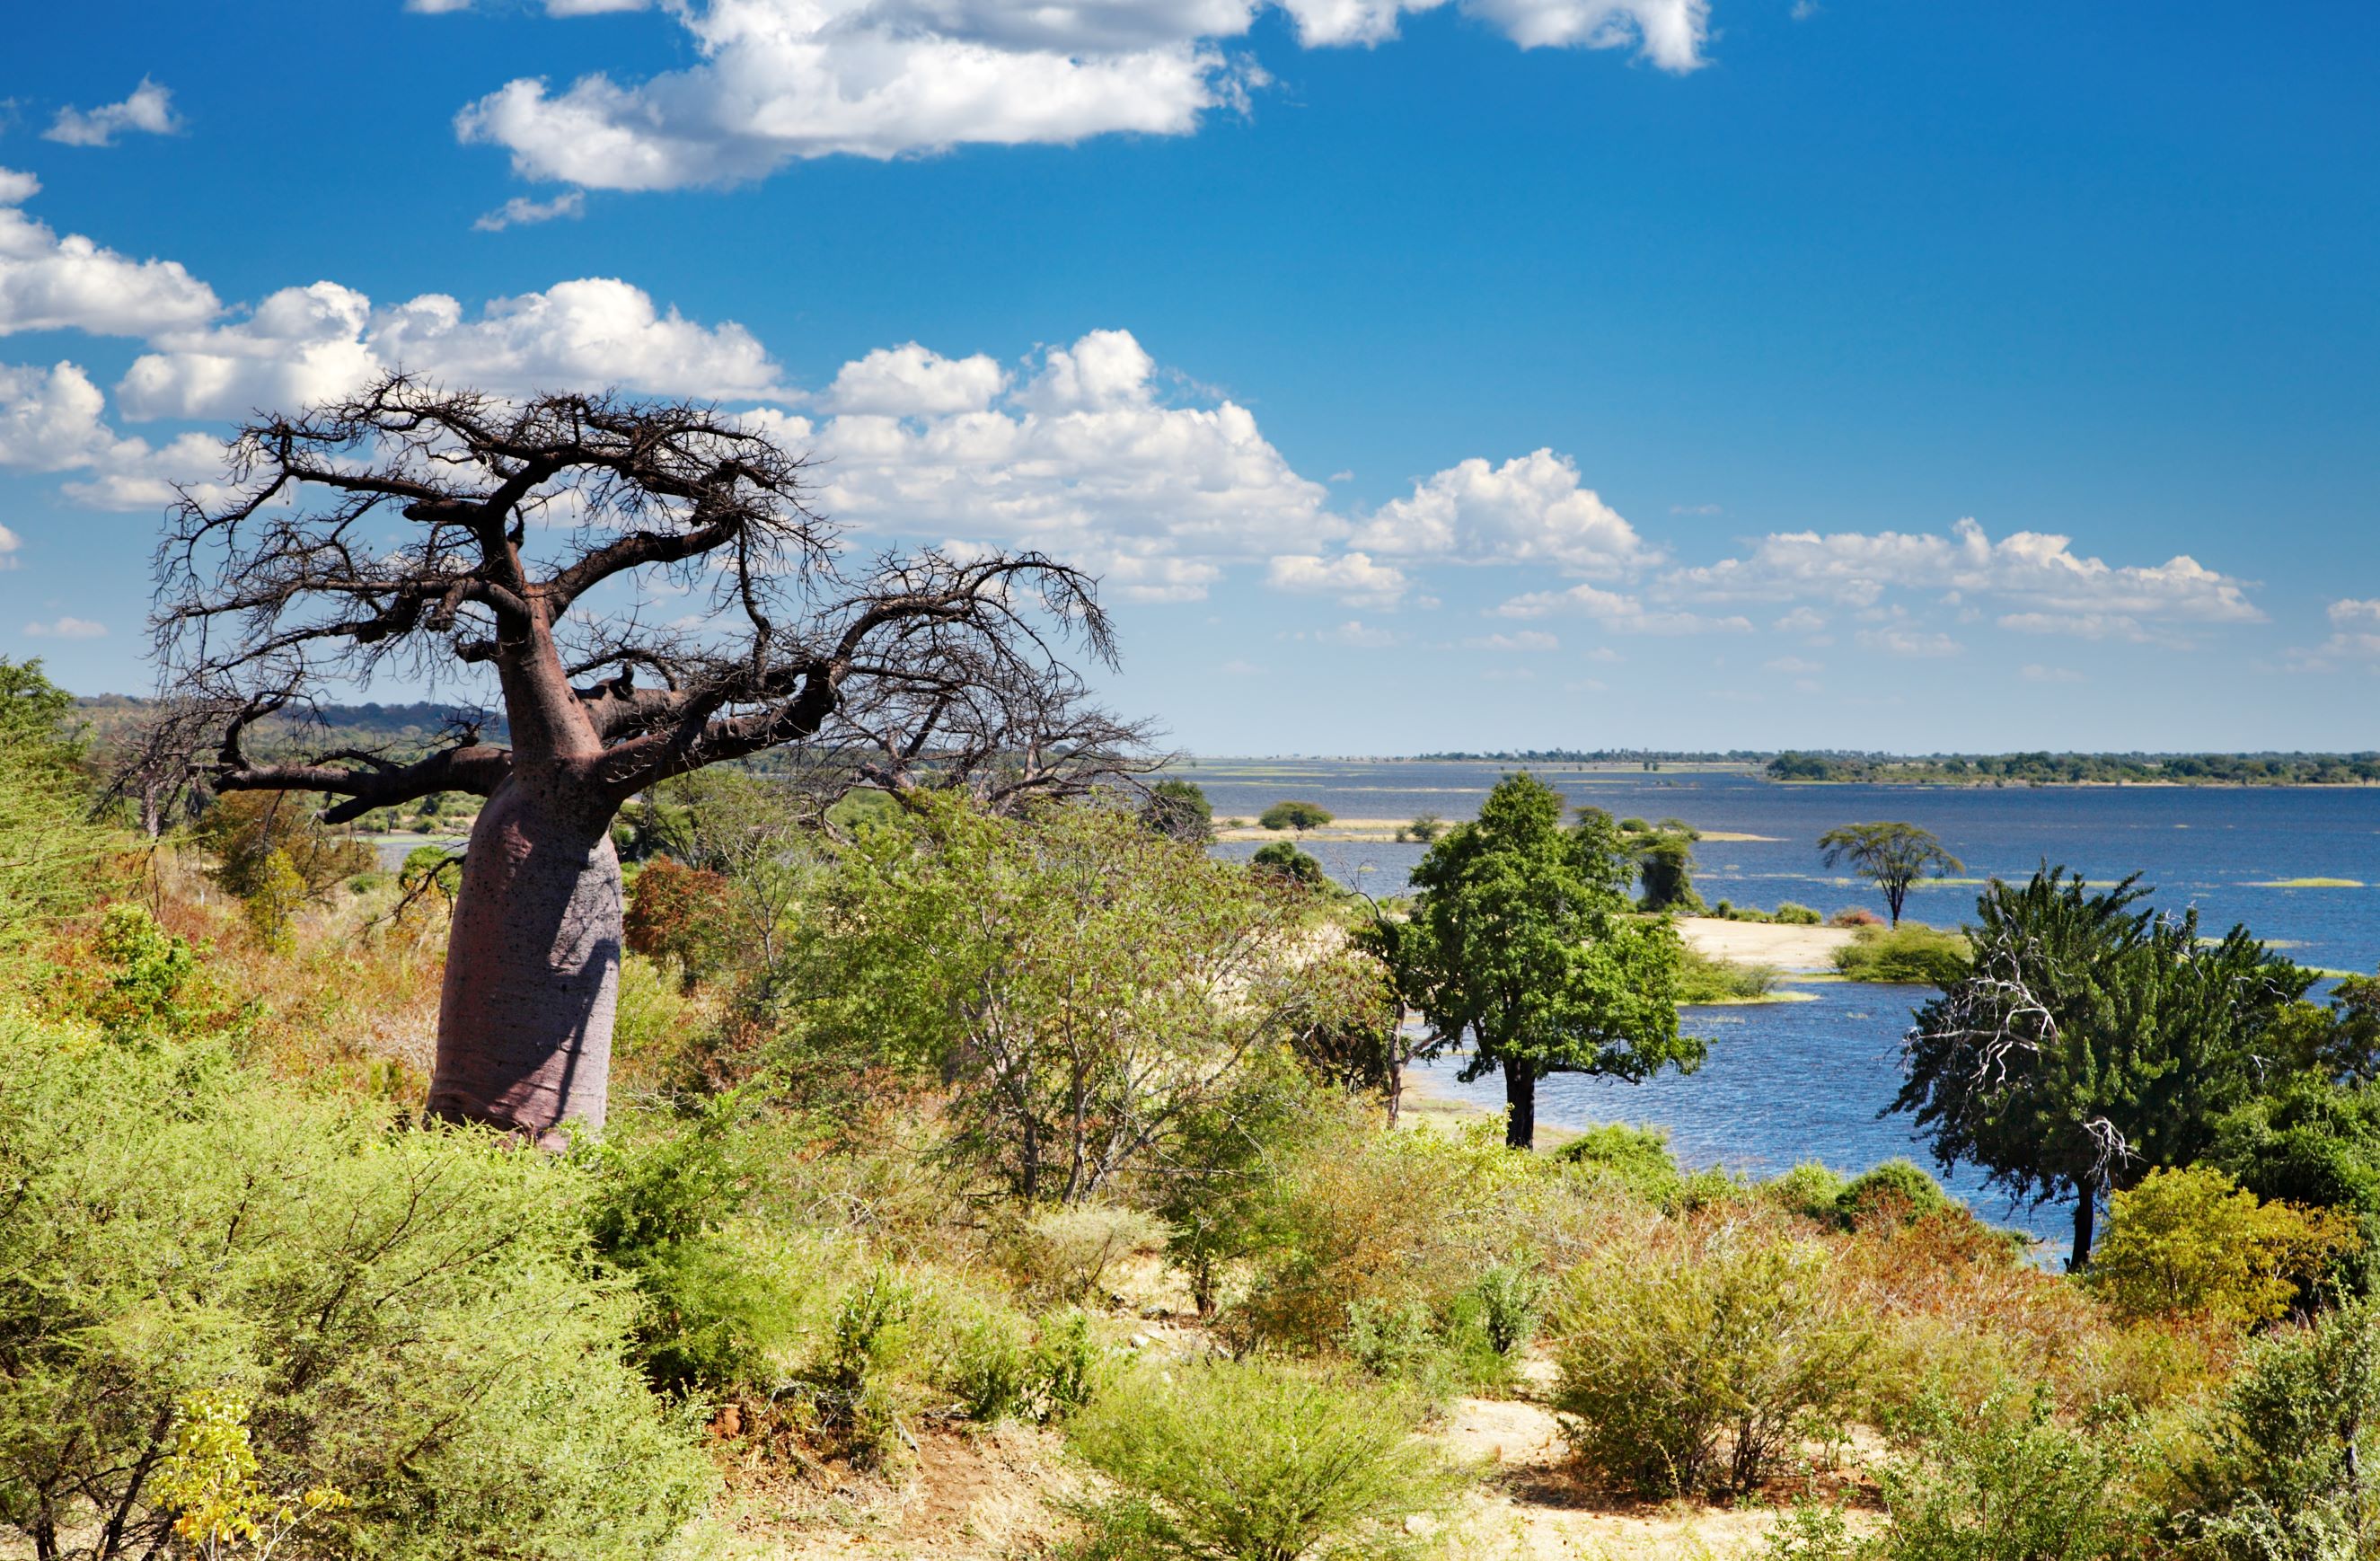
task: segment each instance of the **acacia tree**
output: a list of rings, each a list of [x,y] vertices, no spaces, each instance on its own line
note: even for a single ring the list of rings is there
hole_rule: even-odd
[[[1961,871],[1964,864],[1949,853],[1932,832],[1905,822],[1876,822],[1840,826],[1818,837],[1823,861],[1830,867],[1848,861],[1855,872],[1873,881],[1886,896],[1892,925],[1897,928],[1908,891],[1921,877]]]
[[[1088,705],[1055,648],[1068,641],[1111,658],[1111,631],[1087,577],[1038,555],[884,558],[855,579],[840,567],[835,530],[806,504],[805,462],[752,428],[703,406],[568,394],[508,400],[392,374],[355,396],[298,415],[261,417],[230,443],[227,496],[186,494],[159,548],[158,652],[166,684],[228,710],[208,780],[217,791],[291,789],[329,795],[329,823],[451,790],[487,798],[469,841],[450,933],[429,1112],[441,1118],[483,1122],[557,1144],[563,1123],[602,1124],[622,928],[621,878],[609,828],[624,802],[666,778],[795,744],[795,774],[827,786],[964,787],[1002,804],[1073,790],[1119,762],[1139,735]],[[245,746],[250,727],[275,713],[302,713],[325,685],[395,671],[431,681],[458,672],[492,683],[507,741],[466,720],[419,758],[351,750],[260,759]]]
[[[1680,942],[1667,921],[1634,918],[1625,896],[1630,869],[1609,815],[1590,811],[1572,830],[1561,828],[1562,799],[1552,788],[1524,774],[1507,776],[1493,789],[1475,822],[1457,825],[1434,845],[1412,874],[1418,896],[1411,921],[1397,938],[1373,945],[1391,965],[1400,995],[1424,1018],[1433,1049],[1468,1043],[1463,1080],[1500,1069],[1506,1085],[1508,1144],[1524,1150],[1533,1145],[1537,1081],[1550,1073],[1571,1071],[1643,1080],[1668,1065],[1693,1069],[1704,1057],[1704,1043],[1679,1033],[1675,1006]]]
[[[2162,918],[2138,904],[2146,896],[2132,878],[2092,895],[2080,875],[2045,867],[2022,888],[1996,881],[1979,899],[1972,970],[1919,1010],[1904,1043],[1904,1083],[1890,1109],[1912,1114],[1944,1168],[1962,1160],[1985,1169],[1989,1180],[2036,1204],[2061,1194],[2076,1199],[2070,1268],[2088,1263],[2099,1201],[2158,1167],[2192,1164],[2210,1149],[2220,1115],[2280,1084],[2292,1070],[2297,1006],[2313,978],[2235,927],[2221,940],[2201,941],[2195,912]]]

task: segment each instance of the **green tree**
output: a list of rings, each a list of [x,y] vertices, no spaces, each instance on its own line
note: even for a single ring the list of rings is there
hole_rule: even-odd
[[[1260,847],[1251,858],[1251,868],[1257,872],[1278,876],[1310,887],[1321,887],[1329,881],[1319,860],[1288,841],[1276,841]]]
[[[813,1046],[914,1066],[955,1087],[950,1115],[960,1147],[1002,1176],[1020,1197],[1074,1202],[1093,1197],[1121,1174],[1161,1156],[1171,1175],[1190,1118],[1233,1092],[1253,1056],[1284,1046],[1293,1030],[1319,1022],[1305,925],[1309,899],[1145,828],[1135,814],[1099,806],[1054,807],[1026,820],[1002,820],[959,801],[922,797],[905,823],[866,833],[810,904],[781,991],[801,996]]]
[[[1181,778],[1167,778],[1151,787],[1142,811],[1143,820],[1156,831],[1191,843],[1204,844],[1212,838],[1214,831],[1211,806],[1198,784]]]
[[[1498,783],[1476,821],[1456,826],[1428,851],[1413,874],[1417,897],[1410,926],[1393,951],[1399,992],[1427,1023],[1432,1047],[1470,1046],[1463,1079],[1501,1071],[1508,1102],[1507,1141],[1520,1149],[1533,1144],[1537,1081],[1554,1072],[1579,1072],[1643,1080],[1668,1065],[1690,1071],[1703,1059],[1704,1043],[1679,1034],[1675,1008],[1680,945],[1668,923],[1633,919],[1624,894],[1630,870],[1609,819],[1595,815],[1564,831],[1561,796],[1530,775],[1519,773]]]
[[[1276,831],[1287,829],[1299,833],[1330,823],[1334,815],[1316,803],[1293,799],[1279,802],[1265,810],[1257,821],[1262,828]]]
[[[2293,1010],[2313,979],[2237,928],[2202,945],[2194,912],[2163,919],[2138,906],[2147,894],[2131,879],[2093,895],[2081,875],[2045,866],[2022,888],[1996,881],[1979,898],[1973,970],[1919,1010],[1904,1045],[1904,1081],[1891,1110],[1912,1113],[1943,1166],[1963,1160],[1985,1169],[1990,1180],[2036,1203],[2062,1195],[2076,1199],[2071,1267],[2087,1264],[2099,1201],[2159,1166],[2192,1164],[2209,1149],[2218,1116],[2278,1081]]]
[[[1819,836],[1818,844],[1826,865],[1834,866],[1848,862],[1856,873],[1874,882],[1886,896],[1892,925],[1898,925],[1908,891],[1922,877],[1962,871],[1963,863],[1946,850],[1933,832],[1905,822],[1877,822],[1840,826]]]
[[[1695,914],[1704,909],[1704,902],[1692,884],[1694,843],[1700,838],[1699,832],[1677,818],[1666,818],[1657,825],[1633,818],[1622,821],[1619,826],[1622,847],[1633,862],[1642,892],[1638,902],[1642,909]]]

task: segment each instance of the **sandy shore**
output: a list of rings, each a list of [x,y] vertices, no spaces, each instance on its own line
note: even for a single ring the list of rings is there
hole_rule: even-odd
[[[1682,918],[1676,923],[1684,942],[1702,955],[1738,963],[1772,966],[1784,970],[1831,970],[1836,951],[1854,939],[1852,930],[1828,927],[1740,921],[1712,918]]]

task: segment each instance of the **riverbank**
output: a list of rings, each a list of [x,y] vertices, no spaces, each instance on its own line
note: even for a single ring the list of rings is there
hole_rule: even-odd
[[[1675,924],[1685,945],[1708,957],[1746,965],[1766,965],[1786,972],[1833,971],[1837,951],[1855,941],[1855,930],[1815,925],[1742,921],[1718,918],[1680,918]]]

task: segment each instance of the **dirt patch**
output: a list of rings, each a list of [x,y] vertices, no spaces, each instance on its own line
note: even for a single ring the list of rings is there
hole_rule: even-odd
[[[1787,970],[1832,970],[1835,952],[1852,942],[1856,934],[1848,928],[1740,921],[1712,918],[1682,918],[1676,922],[1682,940],[1704,956],[1743,964],[1767,965]]]

